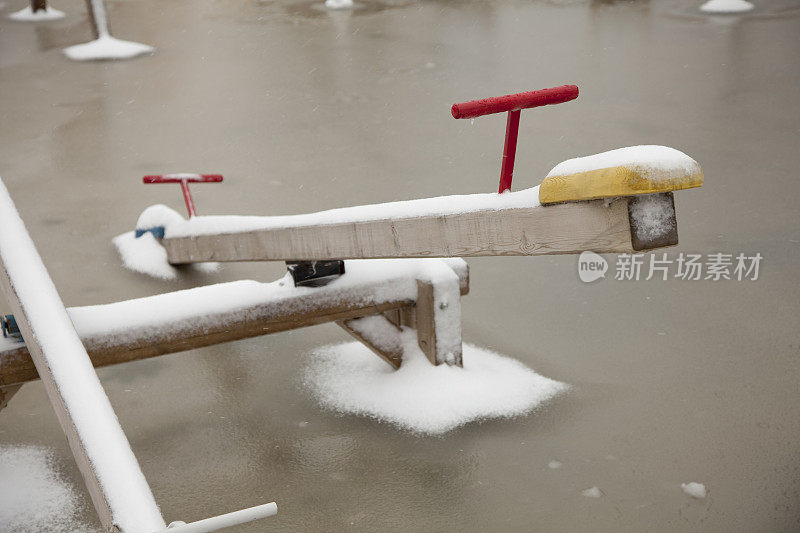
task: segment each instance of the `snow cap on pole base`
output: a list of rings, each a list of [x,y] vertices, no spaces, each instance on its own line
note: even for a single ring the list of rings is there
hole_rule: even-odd
[[[115,38],[110,35],[104,35],[94,41],[65,48],[63,52],[68,58],[77,61],[100,60],[129,59],[141,55],[154,53],[155,49],[151,46],[135,42],[121,40]]]
[[[9,20],[28,22],[34,22],[54,20],[60,19],[65,17],[65,13],[49,6],[39,10],[35,11],[32,10],[31,6],[27,6],[21,10],[8,15]]]

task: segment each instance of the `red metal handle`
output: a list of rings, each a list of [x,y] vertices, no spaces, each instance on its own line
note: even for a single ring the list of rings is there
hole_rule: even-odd
[[[454,118],[459,119],[474,118],[485,115],[509,111],[515,111],[523,109],[561,103],[576,99],[580,93],[576,85],[565,85],[563,86],[483,99],[454,104],[452,108],[452,114]]]
[[[179,183],[183,194],[188,213],[190,218],[196,216],[196,211],[189,187],[187,183],[194,183],[223,182],[223,175],[214,174],[178,173],[180,174],[154,175],[147,175],[143,177],[143,183],[147,184],[160,183]]]
[[[178,173],[180,174],[154,175],[147,175],[143,177],[143,183],[147,184],[158,183],[175,183],[188,182],[192,183],[197,182],[223,182],[223,175],[214,174]]]

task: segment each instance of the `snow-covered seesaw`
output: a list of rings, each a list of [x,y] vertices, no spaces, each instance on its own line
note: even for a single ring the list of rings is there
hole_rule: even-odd
[[[570,101],[578,96],[574,85],[453,105],[454,118],[470,118],[498,112],[509,112],[499,193],[460,195],[353,207],[295,216],[196,216],[188,182],[221,182],[221,176],[185,174],[144,177],[147,183],[181,183],[189,214],[188,219],[161,205],[144,210],[135,229],[117,243],[127,264],[135,264],[141,250],[156,251],[168,265],[236,261],[286,261],[290,273],[276,282],[237,281],[109,304],[65,309],[4,187],[0,187],[0,259],[0,283],[14,314],[2,322],[7,337],[0,347],[0,407],[24,383],[41,377],[105,528],[111,531],[149,532],[164,529],[164,522],[96,375],[92,368],[333,321],[396,369],[403,365],[403,338],[415,330],[418,346],[433,365],[462,366],[460,299],[469,290],[469,272],[463,256],[571,254],[589,250],[599,253],[630,253],[674,245],[678,242],[673,191],[702,186],[703,173],[696,161],[674,149],[657,146],[630,147],[563,162],[552,169],[539,186],[511,193],[510,189],[521,109]],[[173,529],[177,531],[206,531],[276,513],[274,503]]]

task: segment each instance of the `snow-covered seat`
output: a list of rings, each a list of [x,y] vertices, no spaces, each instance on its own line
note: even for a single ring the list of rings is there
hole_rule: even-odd
[[[542,205],[563,202],[667,192],[701,186],[703,182],[703,173],[699,164],[687,155],[675,149],[664,146],[633,146],[564,161],[552,169],[539,187],[539,200]]]

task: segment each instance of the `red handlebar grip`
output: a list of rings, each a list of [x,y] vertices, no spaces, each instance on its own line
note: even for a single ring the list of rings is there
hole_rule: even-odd
[[[216,174],[202,174],[186,173],[184,174],[150,175],[143,176],[143,183],[147,184],[158,183],[180,183],[184,181],[191,183],[223,182],[223,176]]]
[[[452,114],[454,118],[459,119],[473,118],[485,115],[561,103],[576,99],[580,93],[576,85],[564,85],[564,86],[483,99],[456,104],[452,105]]]

